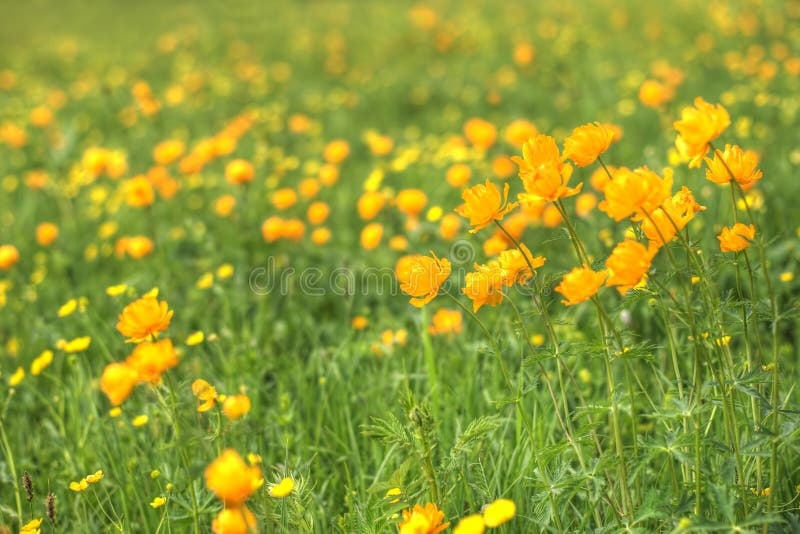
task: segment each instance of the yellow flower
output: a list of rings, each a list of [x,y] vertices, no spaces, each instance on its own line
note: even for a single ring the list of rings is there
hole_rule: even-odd
[[[432,503],[427,503],[424,507],[418,504],[414,506],[412,510],[403,510],[402,515],[402,519],[398,524],[400,530],[400,534],[436,534],[446,529],[450,524],[449,522],[443,523],[444,517],[444,513],[440,511],[436,505]]]
[[[509,183],[505,184],[502,198],[498,189],[488,178],[485,184],[479,184],[463,191],[462,198],[465,203],[454,210],[469,220],[471,227],[470,232],[474,233],[490,224],[495,220],[499,221],[509,212],[517,206],[516,202],[508,204]]]
[[[649,218],[642,220],[642,229],[652,245],[659,247],[672,240],[677,232],[682,229],[693,219],[695,214],[699,211],[706,210],[695,199],[692,192],[684,185],[681,190],[663,203],[662,207],[652,212]]]
[[[204,333],[201,331],[196,331],[189,335],[186,340],[186,345],[191,346],[198,345],[204,341]]]
[[[125,307],[119,317],[117,329],[121,334],[129,338],[128,341],[139,342],[164,330],[168,327],[174,312],[168,309],[168,305],[166,301],[159,302],[155,296],[145,296],[131,303]]]
[[[106,288],[106,294],[110,296],[117,296],[123,294],[128,288],[127,284],[122,284],[114,285]]]
[[[19,260],[20,256],[18,250],[15,246],[9,244],[0,245],[0,270],[9,271]]]
[[[53,352],[49,350],[45,350],[36,358],[34,360],[31,365],[31,374],[35,376],[39,375],[44,369],[52,363],[53,359]]]
[[[714,151],[713,160],[706,157],[705,161],[707,165],[706,178],[711,181],[720,184],[730,183],[732,174],[735,180],[745,189],[750,187],[763,176],[762,172],[756,168],[759,161],[758,155],[752,151],[743,151],[739,146],[726,144],[724,152]]]
[[[214,281],[214,277],[212,273],[205,273],[197,280],[196,287],[199,289],[207,289],[212,286]]]
[[[475,514],[462,518],[454,529],[452,534],[484,534],[486,526],[483,517],[479,514]]]
[[[726,109],[719,104],[715,105],[710,104],[698,96],[694,102],[694,107],[687,107],[682,110],[681,120],[674,122],[673,126],[680,133],[675,143],[678,150],[690,159],[690,167],[698,167],[702,159],[708,151],[710,142],[717,138],[730,124],[730,118]]]
[[[263,482],[260,468],[256,466],[248,466],[237,452],[232,449],[226,449],[220,456],[209,465],[205,471],[206,486],[222,501],[226,508],[235,508],[243,504],[250,496]]]
[[[484,520],[487,527],[494,528],[512,519],[516,513],[516,505],[511,499],[498,499],[487,506],[483,513]]]
[[[18,385],[23,379],[25,375],[25,371],[22,367],[18,367],[16,371],[9,377],[9,385],[14,386]]]
[[[720,247],[722,252],[735,252],[743,250],[749,247],[755,236],[755,227],[751,224],[747,226],[741,223],[737,223],[732,227],[723,227],[721,232],[717,237],[720,242]]]
[[[233,265],[227,263],[222,265],[217,269],[216,274],[218,278],[222,279],[226,279],[231,277],[234,273],[234,269]]]
[[[589,165],[596,161],[598,157],[608,149],[614,138],[614,131],[609,127],[598,122],[583,125],[574,129],[571,135],[566,138],[564,142],[564,148],[563,159],[570,159],[579,167],[584,167]]]
[[[248,413],[251,407],[251,402],[249,397],[244,394],[237,394],[225,398],[222,409],[225,415],[230,419],[234,420],[240,418]]]
[[[79,482],[70,482],[69,489],[76,492],[81,492],[87,489],[89,484],[86,478],[82,478]]]
[[[574,188],[566,187],[572,173],[572,165],[563,163],[554,138],[542,134],[538,134],[527,141],[523,146],[523,159],[518,156],[511,157],[519,168],[519,176],[522,181],[526,192],[518,195],[520,200],[529,202],[546,201],[554,201],[561,198],[579,194],[582,184]]]
[[[564,276],[561,282],[555,289],[558,292],[565,296],[566,300],[561,301],[567,306],[571,306],[585,301],[594,296],[605,281],[607,276],[607,272],[596,272],[589,267],[576,267],[569,273]]]
[[[135,427],[140,427],[145,425],[148,423],[149,419],[147,415],[139,415],[135,417],[134,417],[132,421],[132,425]]]
[[[20,534],[40,534],[41,532],[40,528],[43,518],[39,518],[37,519],[33,519],[21,527]]]
[[[192,384],[191,388],[193,393],[201,403],[196,410],[201,413],[208,411],[216,405],[217,395],[216,389],[203,379],[196,379]]]
[[[92,484],[98,482],[104,478],[104,474],[103,470],[99,470],[94,473],[89,475],[87,475],[86,480],[89,484]]]
[[[656,247],[647,248],[639,242],[628,239],[618,244],[614,249],[606,262],[609,277],[606,282],[607,287],[616,286],[620,294],[624,294],[630,289],[639,285],[644,279],[650,267],[652,259],[657,251]]]
[[[159,383],[162,374],[167,370],[174,367],[178,364],[178,359],[172,343],[168,338],[155,343],[145,342],[138,344],[126,360],[126,364],[136,371],[139,380],[149,382],[153,384]]]
[[[432,318],[432,323],[428,328],[429,333],[433,335],[456,333],[460,333],[462,330],[462,316],[460,311],[456,310],[450,310],[442,308],[435,313]]]
[[[56,343],[56,347],[68,353],[80,352],[87,349],[91,343],[91,336],[83,336],[69,341],[60,340]]]
[[[166,504],[167,500],[167,498],[162,496],[158,496],[150,503],[149,503],[151,507],[155,509],[161,507]]]
[[[402,258],[397,262],[396,275],[401,284],[400,289],[412,297],[409,302],[416,307],[421,307],[428,303],[437,295],[440,288],[450,275],[451,269],[451,263],[445,258],[439,258],[431,252],[432,257],[419,255]]]
[[[461,290],[465,295],[473,301],[473,312],[477,312],[481,307],[488,304],[493,307],[500,303],[503,299],[502,286],[507,278],[506,273],[500,266],[499,262],[491,262],[486,265],[475,265],[476,272],[467,273],[465,277],[465,287]]]
[[[526,245],[520,243],[520,249],[515,248],[503,251],[499,254],[498,260],[501,268],[505,271],[504,276],[504,285],[511,286],[515,283],[525,283],[534,276],[530,269],[531,265],[535,269],[542,266],[546,261],[544,257],[540,256],[534,257]],[[527,263],[530,262],[530,267]]]
[[[400,498],[402,495],[402,489],[398,487],[394,487],[387,490],[385,497],[389,502],[391,504],[396,504],[400,502]]]
[[[65,317],[71,315],[78,307],[78,300],[73,298],[68,301],[60,307],[57,313],[58,317]]]
[[[274,498],[284,498],[290,495],[294,487],[294,483],[293,479],[289,477],[285,477],[278,483],[270,487],[269,491],[269,495]]]

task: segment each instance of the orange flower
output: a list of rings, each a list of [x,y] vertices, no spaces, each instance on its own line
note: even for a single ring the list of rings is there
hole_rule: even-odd
[[[155,343],[145,342],[138,344],[126,360],[126,363],[137,372],[141,381],[145,381],[154,384],[159,384],[162,373],[178,364],[178,360],[171,340],[167,339]]]
[[[360,217],[364,220],[371,220],[380,212],[384,205],[386,200],[383,193],[375,191],[368,191],[361,195],[357,203],[357,210]]]
[[[491,123],[479,118],[473,118],[464,123],[464,133],[467,139],[477,148],[485,150],[489,148],[495,143],[497,136],[497,128]]]
[[[461,218],[457,215],[450,213],[443,216],[439,224],[439,232],[442,237],[447,240],[454,239],[459,233],[461,225]]]
[[[214,204],[214,210],[217,215],[221,217],[228,217],[234,209],[236,204],[236,200],[234,196],[229,194],[221,196],[217,198]]]
[[[330,207],[324,202],[318,201],[311,204],[307,210],[306,215],[309,222],[314,225],[322,224],[328,217],[330,213]]]
[[[739,146],[726,144],[723,154],[715,149],[713,159],[705,158],[707,166],[706,178],[711,181],[720,184],[730,183],[732,174],[735,180],[745,189],[749,188],[757,181],[762,178],[762,172],[756,168],[759,161],[758,155],[752,151],[743,151]]]
[[[360,242],[362,247],[366,250],[373,250],[377,248],[381,241],[384,230],[383,226],[379,223],[370,223],[363,228],[360,237]]]
[[[242,505],[263,483],[260,467],[256,466],[248,466],[238,453],[232,449],[227,449],[205,469],[206,486],[223,502],[226,508],[236,508]]]
[[[515,248],[503,251],[499,255],[498,260],[501,267],[505,272],[505,277],[504,284],[510,286],[517,282],[522,284],[533,277],[528,261],[534,269],[543,266],[546,260],[541,256],[534,257],[526,245],[522,244],[519,246],[522,250]]]
[[[166,301],[159,302],[155,296],[148,296],[137,300],[126,306],[120,315],[116,327],[121,334],[129,338],[128,341],[139,342],[151,336],[155,337],[160,332],[164,331],[169,325],[174,312],[168,309],[168,305]]]
[[[607,272],[596,272],[587,266],[584,267],[576,267],[569,273],[564,276],[561,283],[554,289],[566,297],[562,302],[567,306],[571,306],[585,301],[594,296],[605,281],[607,276]]]
[[[717,237],[720,242],[720,247],[722,252],[737,252],[748,248],[755,236],[755,227],[751,223],[748,227],[741,223],[737,223],[732,227],[723,227],[721,232]]]
[[[331,239],[332,235],[331,231],[325,227],[318,227],[313,230],[310,236],[313,243],[317,245],[323,245]]]
[[[144,236],[121,237],[117,242],[115,248],[117,255],[121,256],[126,254],[132,258],[139,259],[148,255],[152,252],[154,246],[152,240]]]
[[[47,126],[52,123],[53,117],[53,113],[51,109],[46,106],[39,106],[31,110],[30,116],[30,120],[33,125],[37,127],[42,128]]]
[[[227,181],[231,184],[238,185],[250,182],[254,177],[255,172],[252,164],[246,160],[240,159],[234,159],[227,164],[225,168],[225,176]]]
[[[128,180],[124,184],[124,189],[126,202],[129,206],[136,207],[143,207],[151,205],[155,199],[155,195],[151,182],[145,177],[141,175]]]
[[[493,261],[486,265],[475,265],[476,272],[467,273],[465,277],[465,287],[461,290],[465,295],[473,301],[473,312],[477,312],[483,305],[489,305],[493,307],[500,303],[503,299],[502,286],[507,278],[506,273],[497,261]]]
[[[537,134],[538,134],[538,130],[533,124],[526,120],[515,120],[506,127],[505,134],[505,140],[510,144],[520,149],[526,141]]]
[[[234,420],[242,417],[250,411],[251,405],[251,400],[246,394],[238,394],[226,397],[223,403],[223,412],[228,418]]]
[[[392,150],[394,146],[393,138],[373,132],[369,132],[366,136],[366,141],[372,154],[378,156],[383,156],[389,154]]]
[[[218,396],[215,388],[206,381],[202,379],[197,379],[192,383],[191,387],[193,394],[200,402],[197,410],[200,414],[213,408],[216,404]]]
[[[212,532],[215,534],[258,534],[256,518],[246,506],[242,505],[236,508],[226,508],[222,509],[212,523]]]
[[[437,335],[455,333],[460,333],[462,330],[462,316],[460,311],[441,308],[432,317],[432,323],[428,328],[429,333],[433,335]]]
[[[719,104],[715,105],[710,104],[698,96],[694,102],[694,107],[685,107],[682,111],[681,120],[674,122],[673,126],[679,133],[676,143],[680,151],[690,159],[690,167],[698,167],[708,150],[710,142],[717,138],[730,124],[730,118],[726,109]]]
[[[330,142],[324,149],[323,156],[326,162],[334,164],[340,163],[348,157],[350,152],[350,145],[344,140],[339,139]]]
[[[638,95],[640,102],[646,106],[656,108],[669,101],[674,97],[674,88],[668,84],[664,84],[655,80],[649,79],[644,82],[640,87]]]
[[[633,216],[634,220],[638,221],[646,218],[646,214],[650,214],[662,204],[670,195],[673,182],[672,171],[668,168],[663,179],[645,166],[632,171],[624,168],[618,170],[614,178],[605,185],[604,190],[605,199],[599,203],[599,209],[617,221]]]
[[[126,400],[139,380],[139,376],[136,370],[126,363],[119,363],[115,362],[107,365],[104,370],[101,379],[100,389],[108,398],[112,405],[117,406]]]
[[[426,205],[428,200],[427,197],[423,191],[418,189],[407,189],[399,191],[395,199],[396,205],[400,211],[409,217],[415,217],[423,210]]]
[[[400,289],[412,297],[409,302],[416,307],[421,307],[431,301],[437,295],[440,288],[450,275],[451,265],[447,258],[439,258],[431,252],[432,257],[419,255],[415,256],[408,256],[400,259],[397,264],[396,275],[401,284]]]
[[[605,264],[609,275],[605,285],[609,287],[616,286],[620,294],[624,294],[630,289],[639,285],[644,279],[650,267],[652,259],[657,251],[656,247],[647,248],[637,241],[626,239],[615,247]]]
[[[582,184],[574,188],[570,188],[566,185],[572,173],[572,166],[561,161],[560,153],[554,138],[540,133],[528,140],[523,146],[523,158],[516,156],[511,158],[519,166],[519,175],[527,192],[518,196],[521,201],[552,201],[577,194],[581,190]]]
[[[427,503],[424,507],[417,504],[410,510],[402,510],[402,519],[398,524],[400,534],[437,534],[449,527],[450,522],[442,523],[444,519],[444,514],[434,503]]]
[[[178,159],[185,152],[185,146],[183,142],[179,140],[168,140],[160,143],[153,149],[153,159],[160,165],[169,165]]]
[[[282,218],[275,216],[273,216],[266,219],[263,223],[261,229],[262,235],[265,241],[269,243],[276,241],[282,237],[283,227],[284,222]]]
[[[502,198],[498,189],[488,178],[485,184],[479,184],[463,191],[462,198],[465,203],[454,210],[463,217],[468,218],[472,227],[469,233],[474,233],[490,224],[495,220],[499,221],[509,212],[517,206],[516,202],[508,204],[509,183],[505,184]]]
[[[272,202],[276,209],[281,210],[285,210],[292,206],[297,202],[298,196],[294,189],[290,188],[283,188],[274,192],[272,196]]]
[[[20,255],[16,247],[9,244],[0,245],[0,269],[7,271],[11,269],[19,260]]]
[[[583,125],[574,129],[571,135],[566,138],[564,142],[564,150],[563,159],[571,159],[578,167],[585,167],[596,161],[598,157],[608,149],[614,137],[614,131],[606,125],[596,122],[595,123]]]
[[[650,247],[660,247],[673,239],[677,231],[682,229],[693,219],[695,214],[706,209],[697,203],[692,193],[687,187],[683,186],[681,190],[663,203],[662,207],[652,212],[649,218],[642,221],[642,229],[650,242]]]
[[[469,181],[472,172],[470,167],[468,165],[461,163],[457,163],[448,168],[446,175],[446,182],[453,187],[461,187]]]

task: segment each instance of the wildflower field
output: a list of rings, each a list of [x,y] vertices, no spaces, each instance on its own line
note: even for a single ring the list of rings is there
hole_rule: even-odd
[[[567,0],[556,2],[407,1],[55,2],[3,2],[0,26],[0,533],[267,533],[800,532],[800,367],[797,269],[800,251],[800,0],[699,1]]]

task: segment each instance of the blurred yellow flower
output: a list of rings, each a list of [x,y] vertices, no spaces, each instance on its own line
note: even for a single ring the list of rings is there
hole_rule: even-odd
[[[606,125],[596,122],[595,123],[583,125],[574,129],[570,136],[565,139],[563,157],[565,159],[570,159],[579,167],[585,167],[595,162],[599,156],[608,149],[614,138],[614,131]]]
[[[589,267],[576,267],[562,278],[561,283],[554,289],[566,297],[562,302],[567,306],[571,306],[585,301],[594,296],[605,281],[607,277],[606,271],[596,272]]]
[[[226,397],[222,406],[223,413],[230,419],[234,420],[242,417],[250,411],[251,405],[251,400],[246,394],[238,394]]]
[[[148,423],[149,419],[147,415],[139,415],[135,417],[134,417],[132,421],[132,425],[135,427],[140,427],[145,425]]]
[[[497,499],[486,507],[483,513],[484,520],[487,527],[491,528],[495,528],[512,519],[516,514],[516,505],[511,499]]]
[[[289,477],[286,477],[276,484],[272,485],[269,490],[269,495],[274,498],[284,498],[291,494],[294,487],[294,483],[293,479]]]
[[[697,167],[708,151],[710,142],[717,138],[730,124],[730,118],[726,109],[719,104],[711,105],[700,97],[697,97],[694,102],[694,107],[685,107],[682,111],[680,120],[674,122],[673,126],[680,133],[676,141],[676,146],[680,152],[690,158],[690,167]]]
[[[155,498],[154,499],[151,503],[149,503],[151,507],[155,509],[161,507],[165,505],[167,501],[167,497],[160,496]]]
[[[31,365],[31,375],[37,376],[48,366],[52,363],[53,359],[53,352],[50,350],[45,350],[36,358],[34,360]]]
[[[723,227],[717,238],[720,242],[720,247],[722,252],[737,252],[745,249],[749,247],[755,236],[755,227],[751,224],[747,226],[741,223],[737,223],[730,227]]]
[[[9,377],[9,386],[16,386],[24,379],[25,373],[24,369],[22,367],[18,367],[16,371]]]
[[[168,305],[166,301],[159,302],[155,296],[145,296],[127,305],[120,314],[116,329],[124,336],[128,337],[128,342],[139,342],[149,337],[153,337],[168,328],[174,311],[168,309]]]

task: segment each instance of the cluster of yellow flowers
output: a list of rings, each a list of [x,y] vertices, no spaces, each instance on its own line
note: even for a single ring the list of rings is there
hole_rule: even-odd
[[[469,515],[460,520],[454,529],[452,534],[483,534],[487,528],[491,529],[498,527],[514,518],[516,514],[516,505],[511,499],[499,499],[485,506],[482,513]],[[437,534],[445,530],[450,526],[450,522],[444,522],[444,513],[434,503],[428,503],[423,506],[418,504],[409,509],[403,510],[402,519],[398,524],[400,534]]]

